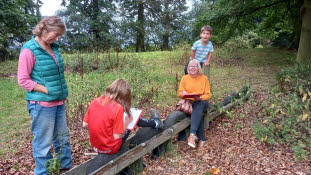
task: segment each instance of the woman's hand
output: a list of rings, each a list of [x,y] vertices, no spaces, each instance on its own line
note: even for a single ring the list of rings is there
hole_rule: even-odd
[[[36,91],[41,92],[47,94],[48,94],[47,88],[45,86],[38,84],[37,83],[33,89],[33,91]]]
[[[201,96],[196,96],[194,97],[195,101],[197,101],[202,100]]]
[[[186,91],[183,91],[182,94],[182,96],[184,96],[188,94]]]

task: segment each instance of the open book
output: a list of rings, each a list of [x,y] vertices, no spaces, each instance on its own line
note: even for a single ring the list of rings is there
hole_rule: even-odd
[[[134,130],[138,121],[142,115],[143,114],[143,110],[142,110],[135,108],[131,108],[130,110],[133,117],[133,119],[131,123],[129,123],[129,126],[128,124],[127,129],[132,131],[133,130]],[[125,122],[125,117],[128,115],[126,114],[128,113],[124,112],[124,120]]]
[[[194,94],[188,94],[183,96],[183,99],[188,98],[192,98],[199,97],[203,94],[196,93]]]

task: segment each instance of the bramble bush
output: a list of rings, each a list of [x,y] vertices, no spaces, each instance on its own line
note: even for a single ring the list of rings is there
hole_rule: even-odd
[[[222,47],[222,51],[223,49],[224,53],[219,54],[226,58],[239,58],[239,52],[241,49],[250,48],[262,48],[263,46],[263,45],[267,47],[269,45],[267,40],[261,37],[256,33],[252,31],[248,31],[243,34],[243,35],[231,38],[230,40],[226,41]]]
[[[276,77],[278,84],[271,92],[272,96],[264,108],[266,115],[262,120],[255,125],[254,130],[255,134],[260,141],[271,144],[272,146],[276,143],[284,144],[290,146],[297,160],[306,159],[311,152],[311,137],[310,139],[311,131],[311,105],[310,101],[311,97],[311,63],[310,63],[298,64],[294,67],[283,69]]]

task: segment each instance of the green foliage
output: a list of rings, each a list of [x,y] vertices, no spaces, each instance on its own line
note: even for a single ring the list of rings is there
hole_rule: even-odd
[[[266,48],[267,47],[267,43],[264,43],[264,39],[262,37],[258,36],[258,34],[252,31],[248,31],[241,36],[239,36],[232,38],[226,42],[225,43],[222,48],[225,50],[227,59],[228,58],[239,58],[239,51],[240,49],[253,48],[262,48],[264,44]]]
[[[107,47],[107,45],[111,44],[110,41],[115,40],[115,34],[110,32],[113,27],[113,16],[116,12],[116,9],[114,1],[96,0],[98,1],[89,1],[72,0],[68,1],[63,1],[63,5],[66,6],[66,10],[57,12],[59,15],[65,17],[66,21],[67,32],[61,37],[61,41],[60,43],[63,48],[70,51],[75,50],[86,51],[95,49],[98,50]]]
[[[310,87],[311,84],[310,63],[302,65],[298,64],[294,67],[283,69],[280,74],[277,75],[278,86],[271,92],[273,96],[269,101],[268,105],[264,106],[265,112],[269,115],[254,127],[254,132],[259,140],[272,144],[277,142],[288,145],[291,147],[298,159],[306,159],[306,156],[311,153],[311,145],[310,138],[306,136],[311,135],[311,111],[310,109],[311,105],[310,101],[311,97]]]
[[[87,108],[90,102],[95,98],[101,96],[104,92],[106,86],[107,88],[107,84],[101,76],[100,74],[90,73],[82,76],[79,74],[71,74],[67,76],[66,77],[67,82],[70,93],[70,94],[66,102],[66,106],[67,114],[72,117],[76,118],[80,118],[82,120],[85,114]]]
[[[55,153],[54,157],[46,162],[45,165],[46,171],[47,169],[47,174],[50,175],[60,175],[61,173],[61,166],[60,168],[61,164],[61,157],[63,156],[62,151],[63,147],[62,145],[59,151],[60,152]]]
[[[300,8],[303,4],[303,0],[277,1],[279,0],[263,1],[257,1],[253,0],[247,1],[234,0],[230,1],[224,0],[220,0],[216,1],[203,1],[199,6],[201,14],[198,15],[195,22],[195,33],[198,35],[200,29],[203,25],[210,24],[216,32],[214,32],[215,37],[219,43],[223,43],[231,38],[235,38],[243,35],[245,30],[253,31],[263,38],[275,39],[274,38],[282,39],[285,43],[275,42],[275,45],[282,46],[289,44],[297,46],[300,34],[299,31],[301,24]],[[286,38],[282,36],[284,31],[290,32],[290,36]]]
[[[226,114],[229,118],[234,119],[235,117],[232,112],[228,111],[226,111]]]
[[[58,154],[56,154],[56,156],[52,159],[48,160],[45,165],[47,172],[48,175],[59,175],[61,174],[60,169],[61,161]]]
[[[40,18],[40,14],[38,14],[40,4],[39,2],[37,8],[33,2],[34,1],[12,0],[7,1],[0,1],[0,26],[1,30],[0,35],[0,62],[8,58],[16,58],[18,50],[19,50],[16,44],[25,41],[30,35],[31,26],[33,26],[38,20],[38,15]]]

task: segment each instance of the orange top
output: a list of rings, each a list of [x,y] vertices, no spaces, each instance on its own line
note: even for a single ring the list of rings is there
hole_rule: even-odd
[[[206,101],[211,98],[210,85],[208,79],[208,77],[204,75],[199,75],[199,76],[194,78],[187,74],[182,77],[179,87],[178,94],[179,97],[182,98],[183,91],[185,91],[189,94],[196,94],[194,93],[202,94],[201,96],[202,100],[204,100]],[[190,100],[194,100],[193,98]]]

